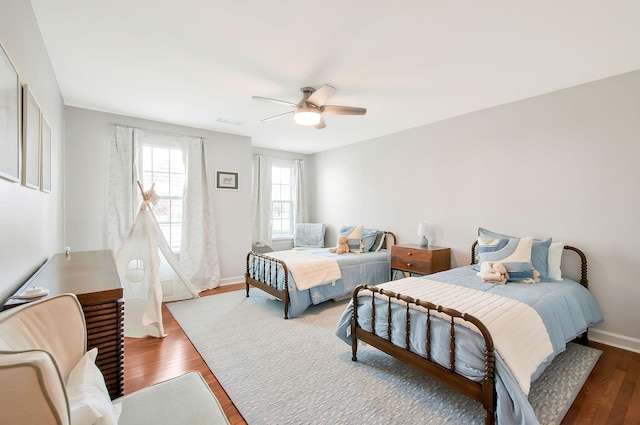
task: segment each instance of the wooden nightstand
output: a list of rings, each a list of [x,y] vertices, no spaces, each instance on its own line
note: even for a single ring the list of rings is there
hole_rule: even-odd
[[[423,247],[417,244],[392,245],[391,252],[391,273],[392,279],[394,270],[404,271],[406,275],[416,274],[426,275],[450,269],[450,248],[433,246]]]

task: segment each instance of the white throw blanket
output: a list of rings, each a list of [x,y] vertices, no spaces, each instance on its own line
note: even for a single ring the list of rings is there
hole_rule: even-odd
[[[532,375],[540,364],[554,352],[546,327],[537,312],[525,303],[505,297],[468,288],[414,277],[410,277],[376,286],[398,293],[470,314],[481,320],[490,331],[496,349],[509,368],[525,395],[529,393]],[[478,331],[471,323],[463,321],[462,325]]]
[[[267,253],[268,256],[279,259],[285,262],[295,281],[296,287],[300,290],[305,290],[323,284],[334,282],[341,278],[341,272],[336,260],[302,251],[292,250],[286,251],[278,251]]]

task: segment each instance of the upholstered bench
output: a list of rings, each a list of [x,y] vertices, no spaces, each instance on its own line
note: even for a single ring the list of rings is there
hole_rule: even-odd
[[[101,373],[95,364],[96,348],[86,352],[86,332],[84,315],[76,297],[70,293],[34,302],[0,313],[0,422],[10,424],[57,424],[61,425],[108,424],[149,424],[158,425],[229,424],[219,403],[202,377],[198,372],[191,372],[138,391],[111,401]]]

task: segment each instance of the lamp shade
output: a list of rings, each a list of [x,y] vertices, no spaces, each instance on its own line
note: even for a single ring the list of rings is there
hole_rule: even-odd
[[[422,222],[423,223],[419,223],[418,231],[418,235],[421,236],[427,236],[429,233],[430,227],[428,223]]]
[[[294,116],[294,120],[298,125],[312,126],[316,125],[320,122],[321,114],[316,109],[307,107],[300,107],[295,111]]]

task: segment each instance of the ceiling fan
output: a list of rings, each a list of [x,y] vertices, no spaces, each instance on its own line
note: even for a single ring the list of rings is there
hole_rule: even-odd
[[[294,120],[298,125],[313,126],[317,129],[323,129],[326,125],[321,115],[363,115],[367,112],[365,108],[324,104],[328,99],[337,90],[329,85],[324,85],[316,90],[311,87],[304,87],[299,90],[303,97],[297,104],[291,102],[257,96],[253,96],[254,99],[262,100],[287,106],[294,107],[294,110],[267,118],[263,119],[262,122],[267,122],[290,114],[294,114]]]

